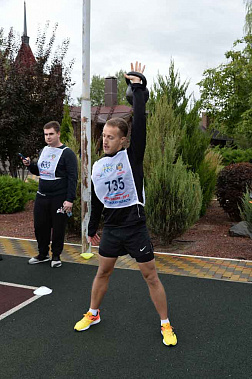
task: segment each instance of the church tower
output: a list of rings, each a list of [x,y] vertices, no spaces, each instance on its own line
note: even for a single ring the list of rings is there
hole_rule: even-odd
[[[27,29],[26,8],[26,3],[24,0],[24,29],[23,34],[21,38],[22,41],[21,46],[17,55],[15,62],[16,66],[21,70],[23,69],[21,68],[31,68],[36,62],[35,58],[30,47],[29,42],[29,38],[27,35]]]

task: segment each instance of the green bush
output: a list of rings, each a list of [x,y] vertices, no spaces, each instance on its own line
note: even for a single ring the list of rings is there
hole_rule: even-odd
[[[162,160],[158,162],[148,179],[148,183],[146,187],[146,213],[148,225],[153,233],[160,236],[165,242],[170,242],[175,238],[179,236],[198,220],[202,202],[202,195],[198,175],[187,170],[180,157],[175,164],[168,164],[166,166]]]
[[[35,180],[30,178],[27,178],[27,181],[25,183],[26,189],[27,187],[28,195],[28,201],[31,200],[35,200],[36,194],[38,190],[38,181]]]
[[[225,166],[236,163],[245,162],[250,162],[252,159],[252,148],[244,150],[242,149],[236,149],[229,147],[219,148],[221,147],[215,147],[214,150],[219,152],[222,156],[222,161],[224,166]]]
[[[249,188],[248,187],[246,191],[243,195],[242,200],[242,206],[240,209],[241,218],[245,221],[247,222],[249,230],[252,232],[252,186],[251,189]]]
[[[198,172],[200,165],[204,161],[206,152],[210,144],[210,136],[207,132],[203,132],[199,127],[198,107],[197,105],[188,113],[186,122],[184,127],[184,131],[178,152],[181,154],[184,162],[188,167],[188,168],[194,172]]]
[[[73,135],[73,131],[72,120],[70,114],[70,109],[68,103],[64,104],[64,113],[63,118],[61,124],[60,130],[61,136],[60,134],[60,139],[62,143],[67,144],[71,135]]]
[[[198,175],[199,175],[203,198],[202,199],[202,206],[200,214],[202,217],[206,212],[207,208],[213,198],[215,191],[218,174],[221,168],[222,159],[220,154],[216,152],[211,149],[206,151],[204,160],[201,163],[197,171]]]
[[[27,186],[21,179],[13,178],[9,176],[0,176],[0,213],[2,214],[13,213],[24,210],[24,207],[29,198]]]
[[[183,130],[181,126],[181,118],[177,116],[168,101],[166,95],[158,100],[155,106],[155,111],[148,117],[148,125],[147,142],[144,166],[145,170],[146,192],[146,213],[148,226],[152,232],[160,236],[163,240],[168,242],[180,235],[192,225],[198,219],[202,203],[202,196],[199,179],[198,175],[189,170],[187,165],[183,163],[182,157],[178,153],[178,148],[183,134]]]
[[[247,187],[252,187],[252,164],[244,162],[245,163],[238,163],[227,166],[220,172],[217,181],[217,187],[216,191],[217,197],[221,207],[229,214],[230,218],[234,221],[241,221],[240,212],[240,208],[242,208],[242,197]]]

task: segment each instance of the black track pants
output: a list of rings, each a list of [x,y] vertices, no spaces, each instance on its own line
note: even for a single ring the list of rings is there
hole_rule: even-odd
[[[36,198],[34,208],[34,223],[35,235],[37,240],[39,253],[40,255],[44,256],[48,255],[50,242],[52,240],[51,248],[53,255],[59,256],[63,249],[64,244],[65,230],[68,216],[64,213],[57,213],[57,210],[62,207],[66,197],[65,195],[62,196],[58,196],[54,198],[49,198],[38,196]]]

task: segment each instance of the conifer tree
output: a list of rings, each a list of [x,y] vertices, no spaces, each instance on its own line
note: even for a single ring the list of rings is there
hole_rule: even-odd
[[[202,201],[202,194],[198,175],[189,170],[178,153],[178,148],[184,131],[181,127],[181,120],[179,115],[175,115],[172,105],[168,101],[167,96],[163,96],[158,99],[148,120],[148,128],[145,165],[146,191],[146,213],[150,229],[164,240],[168,242],[180,235],[199,218]]]
[[[72,122],[70,114],[70,109],[68,103],[65,103],[64,106],[64,113],[63,118],[61,123],[61,127],[60,129],[61,133],[60,138],[62,143],[67,144],[71,135],[73,135],[73,129]]]

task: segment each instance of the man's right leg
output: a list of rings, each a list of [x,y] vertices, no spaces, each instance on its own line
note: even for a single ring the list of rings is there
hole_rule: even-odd
[[[51,235],[51,220],[50,215],[49,200],[41,197],[37,196],[35,201],[34,208],[34,226],[36,239],[37,239],[39,255],[33,258],[28,261],[29,264],[34,264],[49,261],[50,259],[48,255]]]
[[[92,287],[91,296],[90,309],[97,310],[97,315],[93,315],[90,310],[85,314],[83,319],[76,323],[74,329],[78,331],[83,331],[88,329],[92,325],[99,323],[100,321],[99,307],[107,291],[108,287],[109,279],[114,269],[117,258],[113,258],[105,257],[99,255],[99,266],[95,277],[93,283]]]
[[[107,291],[110,275],[112,274],[117,258],[105,257],[99,255],[99,266],[95,277],[93,282],[91,294],[91,299],[90,308],[94,309],[98,309],[103,299],[103,298]]]

